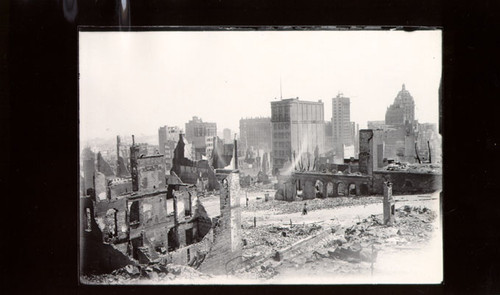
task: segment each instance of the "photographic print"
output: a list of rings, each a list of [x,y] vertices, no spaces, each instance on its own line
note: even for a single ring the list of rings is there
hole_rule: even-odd
[[[266,29],[251,30],[167,28],[163,30],[119,31],[81,29],[79,33],[79,107],[80,137],[79,206],[79,277],[82,284],[145,284],[160,285],[183,284],[440,284],[443,279],[442,217],[442,161],[440,117],[442,54],[442,31],[434,28],[409,32],[398,30],[341,30],[314,28],[304,30]]]

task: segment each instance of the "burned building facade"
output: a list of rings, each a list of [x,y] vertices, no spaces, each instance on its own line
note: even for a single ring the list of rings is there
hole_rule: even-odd
[[[166,182],[165,171],[165,165],[161,157],[157,155],[142,155],[138,146],[132,144],[130,154],[130,162],[132,178],[132,190],[112,193],[110,183],[94,183],[94,194],[80,198],[80,211],[81,247],[80,251],[81,271],[85,273],[92,272],[107,272],[124,266],[128,264],[145,264],[162,260],[166,262],[176,261],[185,264],[191,260],[197,252],[188,254],[180,251],[186,247],[193,247],[195,243],[202,242],[209,232],[211,227],[211,222],[201,204],[195,204],[193,211],[191,202],[196,196],[195,190],[190,190],[183,184],[177,186],[175,190],[170,190]],[[184,212],[178,212],[177,207],[178,200],[184,203]],[[103,173],[97,173],[95,178],[104,178]],[[206,241],[198,246],[206,248]],[[167,207],[170,199],[173,208]]]
[[[387,164],[384,154],[385,147],[383,130],[364,129],[359,132],[360,153],[356,171],[352,169],[353,162],[342,165],[337,165],[337,171],[294,171],[290,177],[281,180],[275,198],[279,200],[295,201],[300,194],[300,199],[306,199],[347,196],[365,196],[375,194],[380,195],[384,193],[384,183],[388,182],[392,183],[392,191],[397,194],[431,193],[442,188],[442,174],[439,172],[411,170],[399,171],[390,171],[383,169]]]
[[[200,181],[206,181],[207,185],[206,189],[211,190],[219,189],[219,184],[216,177],[215,172],[211,166],[208,160],[200,160],[194,161],[186,157],[185,152],[185,148],[187,143],[182,132],[179,136],[179,140],[176,147],[174,151],[174,157],[172,161],[172,166],[171,173],[173,172],[175,174],[185,183],[192,184],[196,184]]]

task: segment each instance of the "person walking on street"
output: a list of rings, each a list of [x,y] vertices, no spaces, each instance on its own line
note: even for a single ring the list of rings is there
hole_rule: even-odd
[[[302,210],[302,215],[307,215],[307,203],[304,203],[303,212]]]

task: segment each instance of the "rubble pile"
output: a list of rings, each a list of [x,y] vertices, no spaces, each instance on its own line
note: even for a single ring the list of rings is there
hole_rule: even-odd
[[[259,266],[260,267],[256,267],[248,269],[240,269],[234,273],[235,276],[243,279],[258,280],[266,280],[271,279],[280,273],[275,269],[277,268],[271,264],[273,263],[267,263]]]
[[[252,259],[256,257],[267,257],[272,255],[276,251],[287,247],[298,241],[315,234],[319,232],[322,228],[320,225],[314,224],[307,224],[303,225],[299,224],[300,225],[286,226],[281,227],[279,226],[271,225],[254,228],[250,226],[245,226],[242,232],[243,246],[243,250],[247,259]]]
[[[90,284],[134,284],[144,282],[158,282],[158,283],[181,279],[186,280],[192,280],[207,279],[211,276],[202,273],[188,266],[169,264],[165,265],[161,264],[155,264],[153,265],[128,265],[114,271],[110,274],[94,275],[84,275],[82,278],[82,282]]]
[[[327,240],[323,243],[319,243],[307,253],[301,257],[296,257],[289,261],[285,261],[279,269],[288,267],[316,269],[322,265],[330,269],[345,273],[359,270],[361,268],[368,269],[371,263],[376,261],[379,250],[410,247],[418,246],[419,243],[424,243],[430,240],[434,227],[434,222],[437,216],[435,212],[425,207],[413,207],[407,205],[396,210],[396,215],[395,224],[392,226],[383,225],[383,215],[372,215],[343,230],[330,234]],[[352,264],[359,265],[353,268]],[[336,262],[332,265],[332,261]]]
[[[319,199],[318,198],[304,201],[288,202],[273,200],[266,202],[251,202],[246,210],[251,211],[269,210],[276,214],[284,214],[300,212],[302,211],[304,204],[306,201],[308,211],[334,208],[342,206],[348,206],[365,205],[375,203],[381,203],[383,197],[379,196],[370,196],[361,198],[343,197]]]
[[[441,166],[438,164],[432,164],[428,163],[422,164],[412,163],[414,164],[395,162],[397,163],[392,163],[382,169],[389,171],[404,171],[420,173],[441,173]]]

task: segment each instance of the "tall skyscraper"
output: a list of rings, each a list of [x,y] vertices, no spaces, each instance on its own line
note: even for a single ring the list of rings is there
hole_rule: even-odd
[[[353,140],[352,135],[352,127],[350,119],[350,100],[348,97],[344,97],[340,92],[337,96],[332,99],[332,117],[333,139],[335,144],[339,143],[346,145],[351,145]]]
[[[415,117],[414,113],[415,109],[415,105],[414,100],[410,93],[405,88],[405,84],[403,84],[402,89],[397,95],[394,101],[394,103],[387,108],[385,119],[385,125],[399,125],[407,123],[412,124],[414,123]]]
[[[385,125],[381,126],[384,131],[384,157],[388,159],[396,159],[402,161],[413,163],[416,157],[415,145],[417,134],[417,129],[418,123],[415,119],[415,103],[413,98],[403,84],[394,101],[387,109],[385,117]]]
[[[272,152],[271,157],[273,170],[278,169],[282,169],[287,161],[291,161],[293,157],[297,159],[305,154],[314,155],[316,147],[321,154],[324,150],[324,139],[325,135],[324,126],[324,104],[320,99],[318,102],[306,101],[301,101],[297,98],[291,98],[271,102],[271,107],[272,115],[271,119],[272,129]]]
[[[350,120],[350,100],[348,97],[344,97],[342,93],[338,93],[337,97],[332,98],[332,110],[333,146],[336,153],[336,160],[339,163],[343,163],[344,155],[344,146],[352,146],[354,143],[352,124]]]

